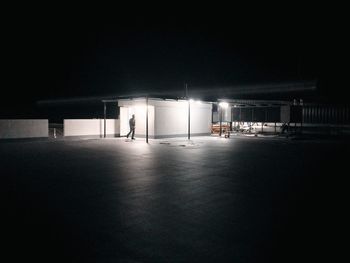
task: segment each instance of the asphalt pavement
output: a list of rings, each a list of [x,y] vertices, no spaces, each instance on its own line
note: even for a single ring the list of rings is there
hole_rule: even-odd
[[[63,262],[315,262],[323,259],[334,260],[346,250],[346,245],[341,238],[345,236],[347,194],[345,180],[348,175],[349,152],[349,141],[335,140],[293,140],[277,138],[242,137],[221,138],[215,137],[195,137],[189,141],[185,139],[151,140],[149,144],[138,138],[134,141],[123,138],[109,139],[9,142],[0,142],[0,166],[3,220],[5,249],[15,263],[22,256],[28,261]]]

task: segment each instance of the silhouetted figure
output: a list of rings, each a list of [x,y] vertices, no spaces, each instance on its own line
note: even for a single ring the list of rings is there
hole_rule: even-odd
[[[131,133],[131,137],[134,141],[135,137],[134,139],[135,129],[135,115],[133,114],[129,121],[130,130],[126,137],[128,138]]]

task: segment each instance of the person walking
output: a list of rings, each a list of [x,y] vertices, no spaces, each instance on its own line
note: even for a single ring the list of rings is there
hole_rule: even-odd
[[[133,113],[132,118],[130,118],[129,123],[130,130],[126,137],[128,138],[131,133],[131,139],[134,140],[135,140],[134,136],[135,132],[135,116]]]

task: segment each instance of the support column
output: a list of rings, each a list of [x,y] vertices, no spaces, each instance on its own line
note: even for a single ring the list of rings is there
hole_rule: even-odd
[[[148,97],[146,97],[146,143],[148,143]]]
[[[301,112],[302,110],[302,115],[300,127],[300,134],[304,133],[303,132],[303,128],[304,116],[305,110],[302,104],[302,108]]]
[[[219,113],[220,123],[220,130],[219,135],[221,138],[222,134],[222,108],[219,104],[219,108],[220,114]]]
[[[240,123],[242,120],[242,111],[241,110],[242,108],[240,106]]]
[[[104,138],[106,138],[106,102],[104,102]]]
[[[252,126],[254,122],[254,105],[252,108],[252,114],[251,119],[252,117],[250,125],[250,130],[249,128],[250,134],[252,130]]]
[[[188,140],[190,140],[190,126],[191,120],[190,122],[191,118],[191,109],[190,105],[191,103],[189,99],[188,100]],[[187,88],[187,85],[186,86]]]

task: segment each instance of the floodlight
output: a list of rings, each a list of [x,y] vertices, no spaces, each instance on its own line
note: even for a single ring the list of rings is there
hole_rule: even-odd
[[[219,105],[221,108],[227,108],[228,107],[228,103],[226,102],[220,102]]]

